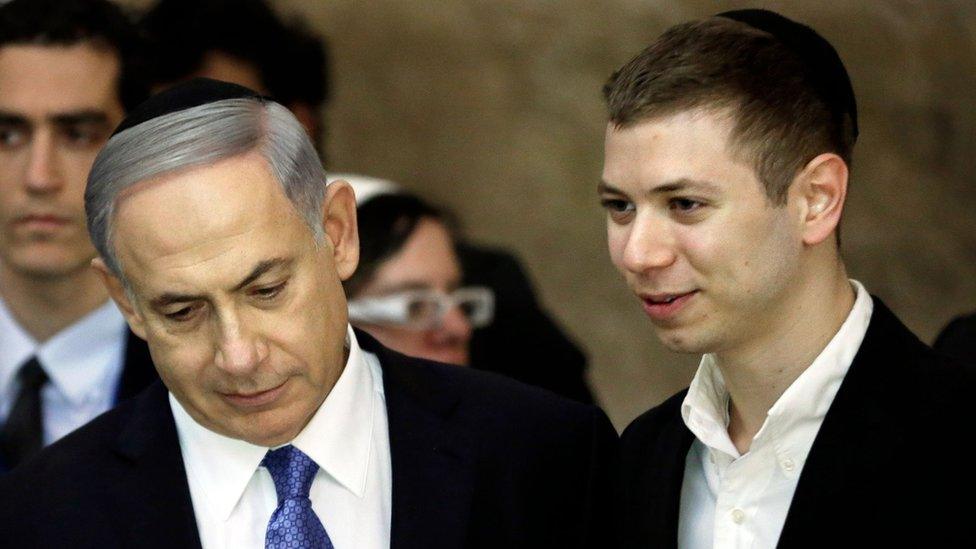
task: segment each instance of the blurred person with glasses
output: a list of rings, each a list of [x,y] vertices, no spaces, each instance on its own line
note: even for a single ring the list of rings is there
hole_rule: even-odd
[[[456,253],[453,224],[448,215],[413,195],[402,191],[390,182],[359,176],[342,175],[337,177],[350,181],[356,193],[360,236],[360,264],[355,274],[343,284],[349,297],[350,322],[376,337],[383,344],[404,354],[457,365],[470,365],[470,345],[473,329],[489,325],[493,319],[494,294],[489,288],[478,286],[462,287],[462,270]]]

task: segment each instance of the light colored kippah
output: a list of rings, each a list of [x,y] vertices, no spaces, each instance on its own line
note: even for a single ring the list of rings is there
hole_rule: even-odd
[[[402,188],[394,182],[384,179],[356,174],[330,174],[327,179],[329,184],[337,180],[344,180],[348,182],[354,190],[357,206],[361,206],[368,201],[377,196],[396,194],[402,193]]]

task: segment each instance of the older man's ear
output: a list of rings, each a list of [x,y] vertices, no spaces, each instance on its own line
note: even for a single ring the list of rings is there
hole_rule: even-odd
[[[131,302],[122,282],[107,266],[101,257],[97,257],[91,261],[92,268],[98,273],[110,296],[117,305],[125,318],[132,332],[142,339],[146,340],[145,333],[145,326],[144,319]]]
[[[338,180],[328,184],[323,209],[323,224],[326,235],[333,248],[333,258],[340,280],[346,281],[355,271],[359,258],[359,241],[357,223],[355,195],[353,190],[349,183],[343,180]]]

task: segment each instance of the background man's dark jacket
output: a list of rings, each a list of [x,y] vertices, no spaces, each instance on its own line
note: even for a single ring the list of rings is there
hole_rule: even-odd
[[[382,365],[389,424],[393,476],[392,549],[485,548],[575,548],[612,546],[612,493],[617,437],[602,411],[487,373],[410,358],[385,349],[362,332],[356,333],[363,348],[377,354]],[[164,386],[156,384],[137,397],[48,448],[36,458],[0,480],[0,545],[12,547],[131,548],[195,548],[200,544],[175,426]]]
[[[805,464],[780,539],[779,547],[972,547],[973,496],[976,490],[970,455],[963,447],[971,440],[976,422],[976,409],[972,404],[976,387],[976,368],[948,361],[919,341],[877,298],[867,334],[821,426]],[[679,413],[686,390],[635,420],[623,434],[621,444],[621,482],[623,547],[676,548],[680,494],[686,457],[693,440]]]
[[[147,344],[130,331],[127,330],[127,337],[125,346],[123,367],[113,403],[117,404],[135,396],[158,379],[158,375],[152,363]],[[0,474],[5,473],[9,468],[0,455]]]
[[[471,342],[471,367],[497,372],[528,384],[545,388],[556,393],[584,403],[595,402],[585,378],[586,357],[542,308],[536,297],[528,277],[515,257],[504,251],[459,242],[457,250],[464,275],[464,285],[486,285],[496,293],[496,312],[493,324],[474,331]]]
[[[950,322],[939,335],[933,345],[935,350],[966,363],[976,364],[976,313],[959,317]]]

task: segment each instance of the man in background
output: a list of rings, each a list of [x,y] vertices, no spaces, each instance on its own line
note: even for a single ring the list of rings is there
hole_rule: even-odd
[[[102,0],[15,0],[0,6],[0,470],[8,469],[146,386],[155,376],[145,345],[128,331],[122,317],[89,264],[95,253],[85,229],[83,195],[86,179],[95,156],[127,110],[148,96],[139,56],[141,50],[135,29],[115,4]]]
[[[289,108],[307,130],[321,155],[326,135],[322,117],[331,95],[328,76],[329,62],[327,44],[298,21],[283,22],[264,0],[159,0],[140,18],[140,26],[148,36],[156,91],[193,77],[206,77],[239,84],[269,96]]]
[[[965,362],[976,364],[976,312],[954,318],[940,333],[933,344],[934,349],[946,355]]]

